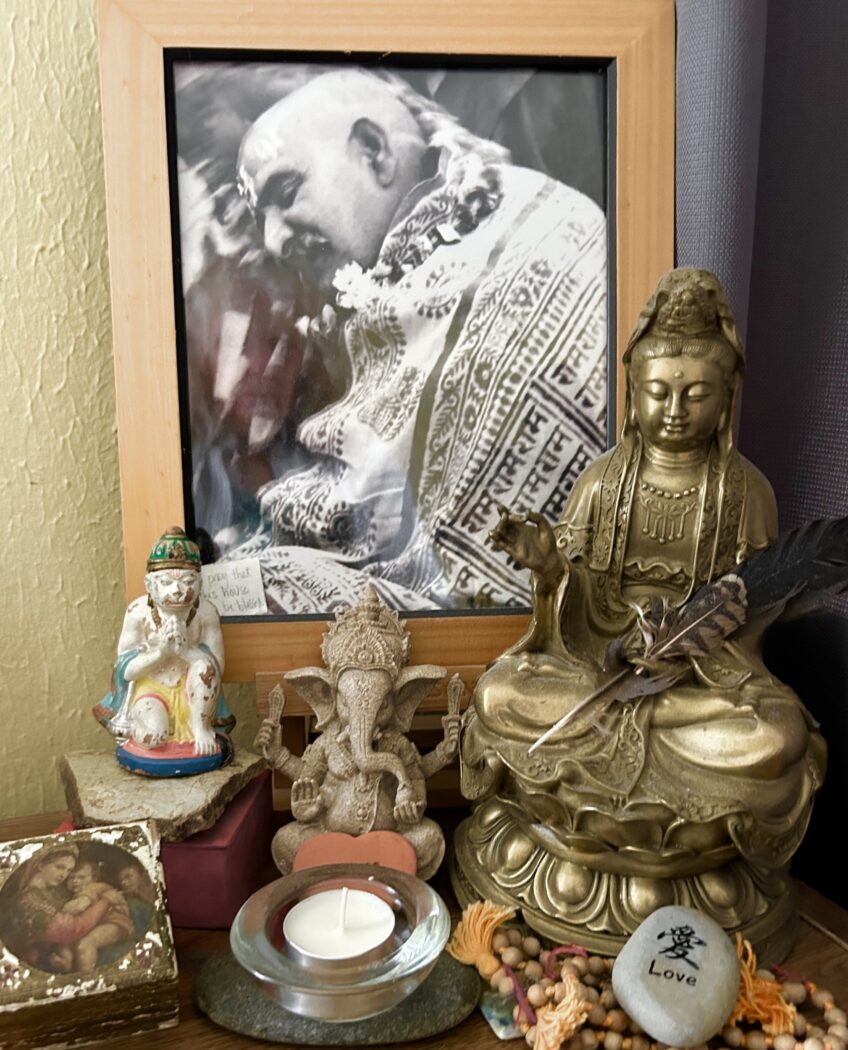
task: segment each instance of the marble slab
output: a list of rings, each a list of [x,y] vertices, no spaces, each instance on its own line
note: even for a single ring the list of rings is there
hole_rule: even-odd
[[[191,777],[169,778],[150,778],[131,773],[120,767],[112,753],[83,751],[66,755],[59,759],[58,767],[74,826],[80,828],[150,819],[156,820],[162,841],[171,842],[180,841],[215,824],[228,804],[246,785],[268,767],[263,758],[246,751],[237,751],[232,763],[222,768]]]

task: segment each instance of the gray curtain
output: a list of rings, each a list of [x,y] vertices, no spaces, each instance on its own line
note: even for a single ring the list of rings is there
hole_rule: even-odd
[[[676,189],[677,193],[677,257],[679,265],[695,265],[714,271],[722,282],[744,339],[748,304],[754,229],[766,35],[767,0],[678,0]]]
[[[748,366],[739,443],[742,451],[768,476],[776,491],[782,527],[788,528],[817,517],[848,515],[848,105],[848,2],[836,0],[677,0],[678,29],[677,116],[677,263],[712,268],[722,279],[746,342]],[[774,628],[765,656],[773,671],[794,687],[822,726],[830,751],[829,771],[795,867],[799,876],[848,907],[848,889],[838,867],[819,863],[832,849],[832,828],[841,826],[848,783],[848,606],[843,598],[819,616]]]
[[[848,514],[848,105],[848,2],[834,0],[677,0],[677,263],[713,269],[723,281],[747,347],[748,367],[740,437],[740,449],[764,471],[775,487],[784,528],[814,517]]]

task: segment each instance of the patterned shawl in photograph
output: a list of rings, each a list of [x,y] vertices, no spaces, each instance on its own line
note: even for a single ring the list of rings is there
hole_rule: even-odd
[[[601,210],[581,193],[529,169],[490,163],[468,152],[455,158],[443,149],[435,176],[414,189],[384,242],[376,267],[366,273],[354,264],[338,272],[337,320],[351,372],[346,395],[302,423],[297,437],[312,458],[311,466],[284,476],[261,493],[262,524],[254,538],[227,554],[229,559],[259,554],[270,608],[290,613],[326,612],[358,600],[369,582],[389,604],[408,610],[529,605],[529,580],[485,541],[501,502],[517,510],[539,510],[556,522],[578,472],[605,449],[607,404],[606,223]]]

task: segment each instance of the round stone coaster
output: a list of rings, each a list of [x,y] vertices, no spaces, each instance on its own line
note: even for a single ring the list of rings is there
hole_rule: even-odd
[[[252,976],[242,968],[230,953],[211,956],[202,964],[195,977],[194,991],[198,1007],[216,1024],[243,1035],[266,1041],[318,1046],[358,1046],[402,1043],[430,1037],[453,1028],[475,1010],[480,990],[480,980],[474,968],[463,966],[446,953],[442,954],[432,972],[419,988],[399,1005],[373,1017],[355,1021],[333,1023],[305,1018],[288,1011],[271,999]]]

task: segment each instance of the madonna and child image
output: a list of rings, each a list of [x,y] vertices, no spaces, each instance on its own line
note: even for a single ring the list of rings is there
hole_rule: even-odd
[[[325,614],[356,604],[368,584],[390,606],[407,612],[529,606],[530,585],[486,539],[498,520],[497,503],[538,508],[557,520],[576,478],[608,445],[607,217],[607,78],[603,69],[458,65],[433,69],[395,64],[199,60],[193,55],[171,62],[172,171],[181,367],[186,379],[191,478],[188,516],[208,561],[258,558],[270,614]]]
[[[83,841],[44,845],[14,870],[0,890],[0,942],[23,963],[49,974],[86,974],[119,961],[133,949],[152,925],[155,909],[155,890],[150,878],[138,860],[128,851],[105,842]]]

